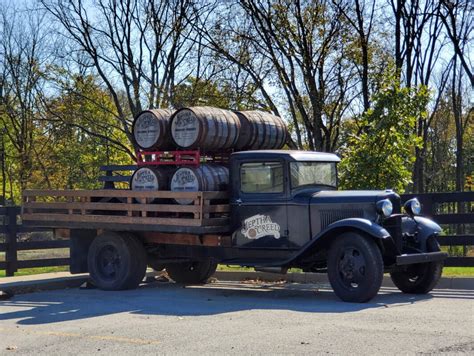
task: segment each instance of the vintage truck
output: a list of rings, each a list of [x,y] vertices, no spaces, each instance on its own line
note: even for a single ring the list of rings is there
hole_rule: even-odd
[[[417,199],[407,200],[402,209],[400,197],[391,190],[373,191],[337,191],[337,165],[339,158],[333,154],[303,151],[268,150],[232,153],[229,160],[230,180],[227,192],[177,192],[167,191],[145,192],[126,190],[65,190],[51,191],[31,190],[25,192],[22,218],[24,224],[54,228],[71,238],[71,273],[89,272],[94,283],[103,290],[116,290],[136,288],[144,277],[147,265],[161,265],[175,282],[188,284],[203,283],[215,272],[217,264],[249,266],[257,270],[284,273],[290,268],[299,268],[307,272],[326,272],[335,294],[345,302],[367,302],[377,294],[382,282],[384,272],[388,272],[396,286],[405,293],[428,293],[439,280],[446,253],[441,252],[436,239],[441,229],[436,223],[419,215],[421,208]],[[189,205],[176,204],[175,199],[190,199],[193,203]]]

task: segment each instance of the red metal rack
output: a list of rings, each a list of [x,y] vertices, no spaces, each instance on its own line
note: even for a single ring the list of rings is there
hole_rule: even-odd
[[[202,163],[206,162],[209,163],[216,163],[224,165],[227,165],[229,160],[230,154],[234,151],[227,151],[208,153],[204,153],[199,150],[188,150],[184,151],[137,151],[136,153],[138,166],[148,166],[171,165],[181,166],[185,165],[197,167]]]
[[[156,165],[182,165],[199,166],[201,160],[201,156],[200,151],[196,150],[192,151],[137,151],[137,166]]]

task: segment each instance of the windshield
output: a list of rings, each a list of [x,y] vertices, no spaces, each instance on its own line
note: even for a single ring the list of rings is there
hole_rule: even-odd
[[[321,185],[335,187],[337,186],[337,182],[336,163],[332,162],[290,162],[291,180],[291,184],[292,188],[296,188],[307,185]]]

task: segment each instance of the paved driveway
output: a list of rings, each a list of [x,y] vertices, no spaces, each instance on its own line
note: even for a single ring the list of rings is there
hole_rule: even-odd
[[[32,293],[16,296],[9,300],[0,302],[0,354],[46,354],[51,355],[82,354],[258,354],[357,354],[474,353],[474,291],[438,290],[427,296],[408,296],[390,288],[383,288],[377,298],[366,304],[353,304],[340,302],[329,288],[300,284],[218,282],[202,286],[183,287],[172,283],[155,282],[131,291],[105,292],[97,290],[75,289]]]

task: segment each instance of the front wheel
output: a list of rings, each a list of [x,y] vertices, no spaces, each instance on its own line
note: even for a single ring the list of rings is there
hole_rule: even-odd
[[[168,274],[174,281],[178,283],[189,284],[196,284],[205,283],[209,277],[213,275],[217,267],[217,263],[210,259],[205,259],[207,260],[189,262],[177,263],[170,264],[166,265],[166,270]]]
[[[406,270],[400,271],[395,271],[390,274],[392,280],[398,289],[404,293],[411,294],[426,294],[434,288],[438,282],[442,274],[443,265],[444,265],[443,261],[409,265]],[[427,240],[427,248],[428,252],[435,252],[440,251],[439,245],[435,238],[432,237]]]
[[[329,249],[327,265],[328,265],[328,275],[330,283],[336,295],[343,301],[362,303],[371,300],[378,292],[382,283],[383,275],[383,259],[379,248],[375,242],[370,238],[354,232],[349,232],[341,235],[333,242]]]

